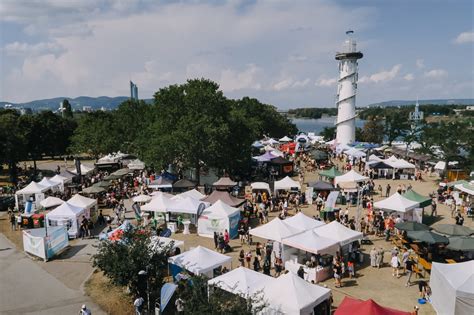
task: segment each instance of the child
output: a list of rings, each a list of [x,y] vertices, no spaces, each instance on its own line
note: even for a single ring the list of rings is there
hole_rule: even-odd
[[[355,274],[354,263],[352,259],[353,258],[350,258],[347,264],[348,272],[349,274],[349,278],[352,279],[352,277],[355,277]]]

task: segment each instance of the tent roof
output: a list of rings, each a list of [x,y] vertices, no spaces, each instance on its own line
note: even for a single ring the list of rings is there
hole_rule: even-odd
[[[149,195],[141,194],[132,198],[133,202],[148,202],[153,198]]]
[[[130,170],[129,168],[123,168],[121,169],[120,169],[112,173],[111,174],[111,175],[120,176],[124,176],[132,172]]]
[[[224,187],[232,187],[237,185],[237,182],[232,181],[229,177],[221,177],[219,180],[213,183],[213,186]]]
[[[338,176],[335,177],[335,184],[337,185],[338,183],[345,182],[361,182],[366,180],[370,178],[361,175],[352,169],[352,170],[342,175]]]
[[[198,275],[209,271],[230,261],[232,258],[228,256],[221,254],[209,249],[202,246],[198,246],[198,247],[169,258],[168,262],[178,266]]]
[[[474,185],[467,183],[463,183],[465,184],[458,184],[454,186],[457,189],[470,195],[474,195]]]
[[[60,183],[56,181],[52,181],[50,178],[46,177],[45,177],[37,184],[39,184],[43,186],[50,187],[54,187],[59,185]]]
[[[179,213],[197,214],[199,208],[201,204],[205,205],[204,203],[200,201],[193,198],[187,197],[184,198],[170,199],[170,204],[167,209],[168,212]]]
[[[48,208],[60,205],[65,202],[61,199],[56,197],[52,197],[50,196],[40,202],[40,205],[45,208]]]
[[[458,291],[469,293],[474,295],[474,259],[469,261],[460,263],[452,264],[447,264],[432,262],[432,272],[434,268],[440,272],[440,273],[452,287]]]
[[[216,216],[221,217],[227,217],[231,216],[237,212],[241,211],[237,208],[232,207],[224,202],[220,200],[217,200],[214,204],[203,211],[202,215],[210,216],[212,217]]]
[[[371,168],[376,169],[392,169],[393,167],[385,162],[383,161],[374,161],[367,165]]]
[[[59,217],[72,216],[76,216],[80,214],[84,211],[84,208],[80,207],[78,207],[67,202],[65,202],[62,204],[54,209],[45,216],[50,217]]]
[[[389,197],[380,201],[374,203],[374,207],[377,208],[390,211],[406,212],[407,211],[419,207],[419,202],[413,201],[403,196],[397,192]]]
[[[323,181],[315,181],[317,182],[312,182],[308,183],[308,186],[314,188],[314,190],[333,190],[335,189],[333,185],[331,183]]]
[[[166,212],[169,206],[170,207],[172,203],[172,201],[164,194],[160,194],[152,199],[149,203],[146,204],[141,207],[141,210],[147,211]]]
[[[302,279],[293,273],[289,272],[279,277],[273,282],[271,286],[266,286],[263,292],[264,296],[269,302],[269,308],[285,314],[309,314],[314,307],[330,297],[331,290],[308,282]]]
[[[292,141],[292,138],[287,137],[289,136],[285,136],[279,139],[280,142],[287,142]]]
[[[80,166],[81,171],[81,175],[85,175],[93,171],[94,169],[94,167],[92,167],[85,165],[81,163]],[[69,172],[73,174],[77,175],[77,171],[76,168],[71,168],[73,169],[68,169]]]
[[[253,159],[259,162],[268,162],[277,157],[278,156],[273,154],[269,151],[268,151],[263,154],[262,155],[253,157]]]
[[[357,158],[361,157],[365,157],[366,155],[366,153],[362,152],[362,151],[355,148],[351,148],[347,150],[343,153],[349,156],[357,157]]]
[[[415,202],[418,202],[420,207],[425,207],[431,205],[432,201],[432,199],[428,197],[418,194],[417,192],[412,189],[408,189],[402,196],[405,197],[405,198]]]
[[[333,167],[328,170],[324,170],[320,172],[319,171],[319,176],[322,176],[330,178],[336,178],[334,177],[339,176],[343,174],[334,167]]]
[[[213,204],[219,201],[222,201],[228,205],[234,207],[241,205],[244,201],[245,203],[245,199],[243,199],[237,198],[231,195],[226,191],[222,191],[214,190],[210,195],[202,199],[202,201],[207,202]]]
[[[20,195],[27,195],[32,194],[41,193],[50,189],[49,187],[41,185],[33,181],[28,184],[28,185],[21,189],[16,192],[15,194]]]
[[[301,187],[300,183],[292,179],[288,176],[286,176],[286,177],[278,181],[275,181],[274,185],[274,189],[276,190],[281,189],[290,189],[296,187],[299,189],[301,188]]]
[[[96,193],[100,193],[105,191],[106,190],[102,187],[96,186],[95,185],[82,189],[82,193],[91,194]]]
[[[316,230],[307,230],[305,232],[291,236],[282,240],[282,243],[291,247],[300,249],[309,252],[316,254],[326,253],[333,254],[339,249],[339,242],[333,239],[328,238],[320,235],[316,233]]]
[[[91,198],[85,197],[79,194],[76,194],[67,201],[68,203],[78,207],[85,208],[89,208],[97,204],[97,200]]]
[[[322,222],[314,219],[306,215],[301,212],[300,212],[295,215],[291,217],[284,220],[284,222],[296,228],[300,228],[306,230],[310,230],[320,226],[325,225],[326,224]]]
[[[256,271],[243,267],[238,267],[238,268],[210,280],[208,282],[209,285],[214,285],[226,291],[243,296],[253,295],[253,294],[257,293],[262,286],[270,286],[275,283],[276,279],[272,277]]]
[[[201,193],[195,189],[193,189],[176,195],[175,197],[184,198],[189,197],[198,200],[200,200],[206,197],[207,196]]]
[[[281,165],[293,164],[293,162],[283,158],[279,156],[275,158],[270,161],[270,164]]]
[[[324,151],[319,150],[315,149],[317,150],[312,150],[310,153],[311,157],[316,160],[324,160],[328,159],[328,153]]]
[[[252,190],[266,190],[270,192],[270,185],[268,183],[262,182],[253,182],[255,183],[251,183],[251,186]]]
[[[280,242],[284,238],[300,233],[304,231],[304,229],[295,227],[283,221],[278,218],[276,218],[269,222],[256,228],[250,229],[249,233],[255,236],[260,237],[264,239],[277,241]]]
[[[177,181],[172,185],[173,187],[174,188],[187,188],[196,187],[197,184],[186,179],[181,179]]]
[[[142,161],[138,159],[136,159],[128,163],[127,167],[131,170],[141,170],[145,168],[145,163]]]
[[[369,161],[379,161],[377,162],[383,161],[381,158],[374,154],[371,154],[369,157]]]
[[[409,315],[412,313],[397,310],[381,306],[371,299],[364,301],[351,298],[346,296],[333,315],[396,315]]]
[[[352,242],[363,238],[363,233],[349,229],[336,221],[330,223],[314,229],[315,233],[321,236],[332,239],[340,243],[341,246],[348,244]]]

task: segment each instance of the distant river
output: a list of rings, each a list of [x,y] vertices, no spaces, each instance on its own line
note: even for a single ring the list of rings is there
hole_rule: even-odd
[[[299,130],[307,133],[309,132],[313,132],[317,135],[326,127],[334,127],[336,116],[331,116],[329,117],[323,117],[319,119],[314,119],[294,118],[290,120],[296,125]],[[360,119],[356,119],[356,127],[362,128],[365,122],[365,121]]]

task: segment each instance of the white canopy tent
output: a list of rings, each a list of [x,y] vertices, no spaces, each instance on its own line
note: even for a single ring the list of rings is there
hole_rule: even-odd
[[[197,275],[205,275],[212,279],[213,275],[213,270],[218,267],[229,263],[233,260],[231,257],[221,254],[202,246],[197,247],[178,255],[169,258],[168,261],[170,263]]]
[[[64,202],[66,202],[59,198],[50,196],[40,202],[40,205],[45,208],[49,208],[63,204]]]
[[[311,230],[320,226],[325,225],[325,223],[321,221],[316,220],[306,215],[302,212],[300,212],[295,215],[291,217],[284,220],[284,222],[296,228],[307,230]]]
[[[474,260],[466,262],[453,264],[444,264],[433,262],[432,265],[430,280],[430,286],[432,290],[432,294],[431,298],[433,307],[438,314],[470,315],[474,313]]]
[[[141,207],[141,210],[145,211],[162,212],[166,212],[169,207],[171,206],[172,202],[165,194],[160,194],[152,199],[149,203],[146,204]]]
[[[382,159],[377,156],[373,154],[372,153],[369,157],[369,161],[373,162],[371,161],[379,162],[384,160]]]
[[[302,232],[304,231],[304,229],[295,227],[278,218],[276,218],[269,222],[256,228],[250,229],[249,233],[254,236],[269,240],[280,242],[285,238]]]
[[[316,306],[329,299],[331,294],[331,290],[308,282],[302,279],[293,273],[289,272],[275,279],[275,281],[268,285],[262,288],[264,296],[268,303],[264,310],[259,314],[314,314],[313,310]]]
[[[148,202],[153,198],[149,195],[141,194],[132,198],[133,202],[144,203]]]
[[[352,169],[352,170],[342,175],[338,176],[335,177],[335,184],[342,183],[352,182],[353,183],[362,182],[367,180],[370,178],[361,175],[356,172]]]
[[[314,229],[314,232],[319,235],[337,241],[342,246],[349,244],[357,240],[361,240],[363,237],[363,233],[349,229],[336,221],[330,223]]]
[[[86,175],[94,171],[94,167],[87,166],[87,165],[82,164],[80,165],[81,175]],[[73,174],[77,175],[77,171],[76,168],[71,168],[73,169],[68,169],[69,172]]]
[[[138,159],[136,159],[132,161],[126,166],[131,170],[143,170],[145,167],[145,163]]]
[[[192,189],[176,195],[175,197],[184,198],[189,197],[198,200],[200,200],[206,197],[207,196],[201,193],[197,190],[196,189]],[[173,199],[175,199],[174,197]]]
[[[344,155],[345,154],[352,157],[357,158],[365,157],[367,155],[364,152],[355,148],[351,148],[349,149],[344,151]]]
[[[472,196],[474,196],[474,185],[467,183],[463,183],[465,184],[460,184],[453,186],[457,189]]]
[[[274,190],[275,192],[279,190],[291,190],[292,188],[296,188],[301,189],[301,187],[300,183],[292,179],[288,176],[286,176],[286,177],[278,181],[275,181],[274,186]]]
[[[15,198],[16,208],[19,208],[20,203],[24,204],[28,202],[30,197],[34,196],[34,201],[31,205],[31,209],[24,209],[28,212],[33,212],[37,208],[41,207],[40,203],[44,198],[44,192],[45,192],[51,189],[46,186],[41,185],[33,181],[28,184],[28,185],[21,189],[15,192]],[[21,196],[21,199],[18,197]]]
[[[213,237],[214,232],[224,233],[225,229],[229,232],[230,238],[235,238],[238,234],[238,226],[240,218],[240,209],[232,207],[220,200],[218,200],[211,206],[205,209],[199,217],[198,222],[198,236]]]
[[[229,272],[208,281],[208,286],[215,286],[221,289],[237,295],[239,295],[245,298],[256,294],[263,287],[269,287],[275,284],[276,279],[259,272],[243,267],[239,267]]]
[[[96,199],[86,197],[79,194],[75,194],[74,196],[70,198],[67,202],[77,207],[83,208],[87,210],[86,213],[86,218],[91,219],[94,221],[97,219],[98,204]]]
[[[48,227],[53,226],[66,226],[68,230],[68,235],[74,238],[79,235],[79,223],[83,216],[87,216],[87,209],[75,206],[65,201],[63,204],[56,208],[46,215],[46,223]]]
[[[170,199],[170,204],[168,208],[167,209],[168,212],[175,213],[183,213],[196,215],[201,204],[208,205],[208,204],[195,199],[189,197],[185,197],[185,198],[174,199]]]
[[[408,199],[404,197],[397,192],[387,198],[374,203],[374,207],[380,209],[388,211],[406,212],[412,209],[419,207],[419,203]]]
[[[292,141],[292,138],[288,137],[289,136],[285,136],[281,138],[280,137],[279,142],[288,142]]]
[[[317,229],[313,230],[308,230],[302,233],[291,236],[283,239],[282,242],[285,245],[308,252],[316,254],[329,254],[334,255],[338,250],[340,246],[338,241],[333,239],[322,236],[320,234],[316,233]]]
[[[253,182],[255,183],[251,183],[251,189],[254,190],[262,190],[267,191],[269,196],[271,195],[270,185],[268,183],[262,182]]]
[[[56,191],[60,190],[60,186],[62,184],[56,181],[51,180],[51,178],[46,177],[42,177],[44,178],[37,184],[50,188],[52,191]]]
[[[58,174],[57,174],[51,178],[49,179],[52,181],[56,182],[63,183],[63,184],[71,181],[71,179],[60,175]]]

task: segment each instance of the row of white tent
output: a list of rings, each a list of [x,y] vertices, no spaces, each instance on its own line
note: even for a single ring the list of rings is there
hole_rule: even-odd
[[[27,202],[31,196],[35,196],[35,208],[40,208],[40,203],[44,198],[44,193],[48,191],[64,191],[64,184],[70,181],[70,179],[66,177],[60,175],[56,175],[50,178],[44,177],[41,181],[37,182],[32,181],[26,186],[19,190],[15,192],[15,197],[16,207],[19,207],[20,197],[23,204],[24,203]]]
[[[386,159],[382,159],[377,156],[373,154],[369,156],[369,162],[366,164],[369,166],[378,162],[382,162],[395,169],[415,169],[416,167],[415,165],[403,159],[399,159],[394,156],[392,156]]]

